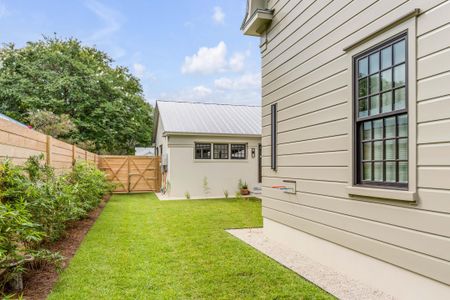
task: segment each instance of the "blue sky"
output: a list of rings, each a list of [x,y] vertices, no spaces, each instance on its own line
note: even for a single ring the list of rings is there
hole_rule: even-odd
[[[21,47],[28,41],[40,39],[44,35],[51,35],[55,33],[60,37],[74,37],[80,39],[86,45],[93,45],[106,52],[114,59],[116,64],[126,66],[142,81],[146,99],[153,104],[155,99],[200,101],[243,104],[260,104],[260,69],[259,40],[253,37],[242,36],[240,25],[245,12],[245,0],[183,0],[177,1],[157,0],[73,0],[69,1],[53,0],[0,0],[0,44],[12,42]]]

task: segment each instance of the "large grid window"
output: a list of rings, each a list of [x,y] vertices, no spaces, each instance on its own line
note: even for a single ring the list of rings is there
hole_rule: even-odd
[[[354,79],[355,92],[357,161],[356,166],[357,184],[401,187],[405,189],[408,185],[408,125],[407,102],[407,36],[403,35],[390,41],[355,58],[354,63],[355,74]]]
[[[246,159],[246,144],[231,144],[231,159]]]
[[[213,147],[213,155],[214,159],[228,159],[229,153],[229,145],[227,144],[214,144]]]
[[[211,144],[207,143],[196,143],[195,146],[195,159],[211,159]]]

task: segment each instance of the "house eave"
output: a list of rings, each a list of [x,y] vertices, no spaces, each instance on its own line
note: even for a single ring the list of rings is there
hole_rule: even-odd
[[[173,135],[182,136],[210,136],[231,137],[242,137],[257,138],[261,138],[262,134],[248,134],[234,133],[236,134],[230,133],[216,133],[210,132],[212,133],[204,132],[200,133],[196,132],[185,132],[169,131],[165,131],[164,133],[163,131],[163,136],[169,136]]]
[[[261,36],[265,32],[272,21],[273,17],[273,10],[265,9],[256,9],[251,16],[245,19],[241,27],[241,31],[242,31],[244,35],[255,36]]]

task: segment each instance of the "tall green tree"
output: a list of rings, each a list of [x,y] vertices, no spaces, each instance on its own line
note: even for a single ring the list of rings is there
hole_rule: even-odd
[[[134,154],[134,146],[148,146],[151,142],[153,122],[153,107],[144,100],[142,87],[138,79],[131,74],[127,68],[113,65],[112,59],[105,53],[94,48],[85,46],[77,39],[64,39],[46,37],[36,42],[29,42],[24,48],[16,48],[14,44],[6,44],[0,50],[0,112],[25,123],[31,124],[33,112],[40,110],[50,112],[58,116],[67,115],[76,128],[60,138],[76,143],[98,153],[121,154]]]

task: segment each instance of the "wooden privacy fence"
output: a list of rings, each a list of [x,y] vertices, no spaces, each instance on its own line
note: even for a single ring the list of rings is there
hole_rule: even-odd
[[[15,164],[22,165],[29,157],[43,153],[46,161],[50,166],[54,167],[56,172],[60,174],[70,170],[76,160],[81,160],[90,161],[97,164],[99,157],[95,154],[82,149],[75,146],[58,140],[51,137],[28,128],[0,118],[0,159],[7,158],[11,159]]]
[[[144,192],[153,191],[159,191],[161,184],[161,178],[159,170],[160,157],[140,156],[111,156],[103,155],[99,157],[99,168],[105,172],[111,181],[117,184],[116,193]]]
[[[159,191],[161,183],[159,168],[159,157],[135,156],[100,156],[67,143],[58,140],[51,137],[28,128],[0,118],[0,160],[6,158],[11,159],[15,164],[20,165],[24,164],[29,157],[32,156],[43,154],[48,165],[52,166],[57,174],[62,174],[71,170],[75,161],[79,160],[83,160],[92,162],[102,170],[105,171],[110,180],[118,184],[118,186],[115,192],[144,192]]]

